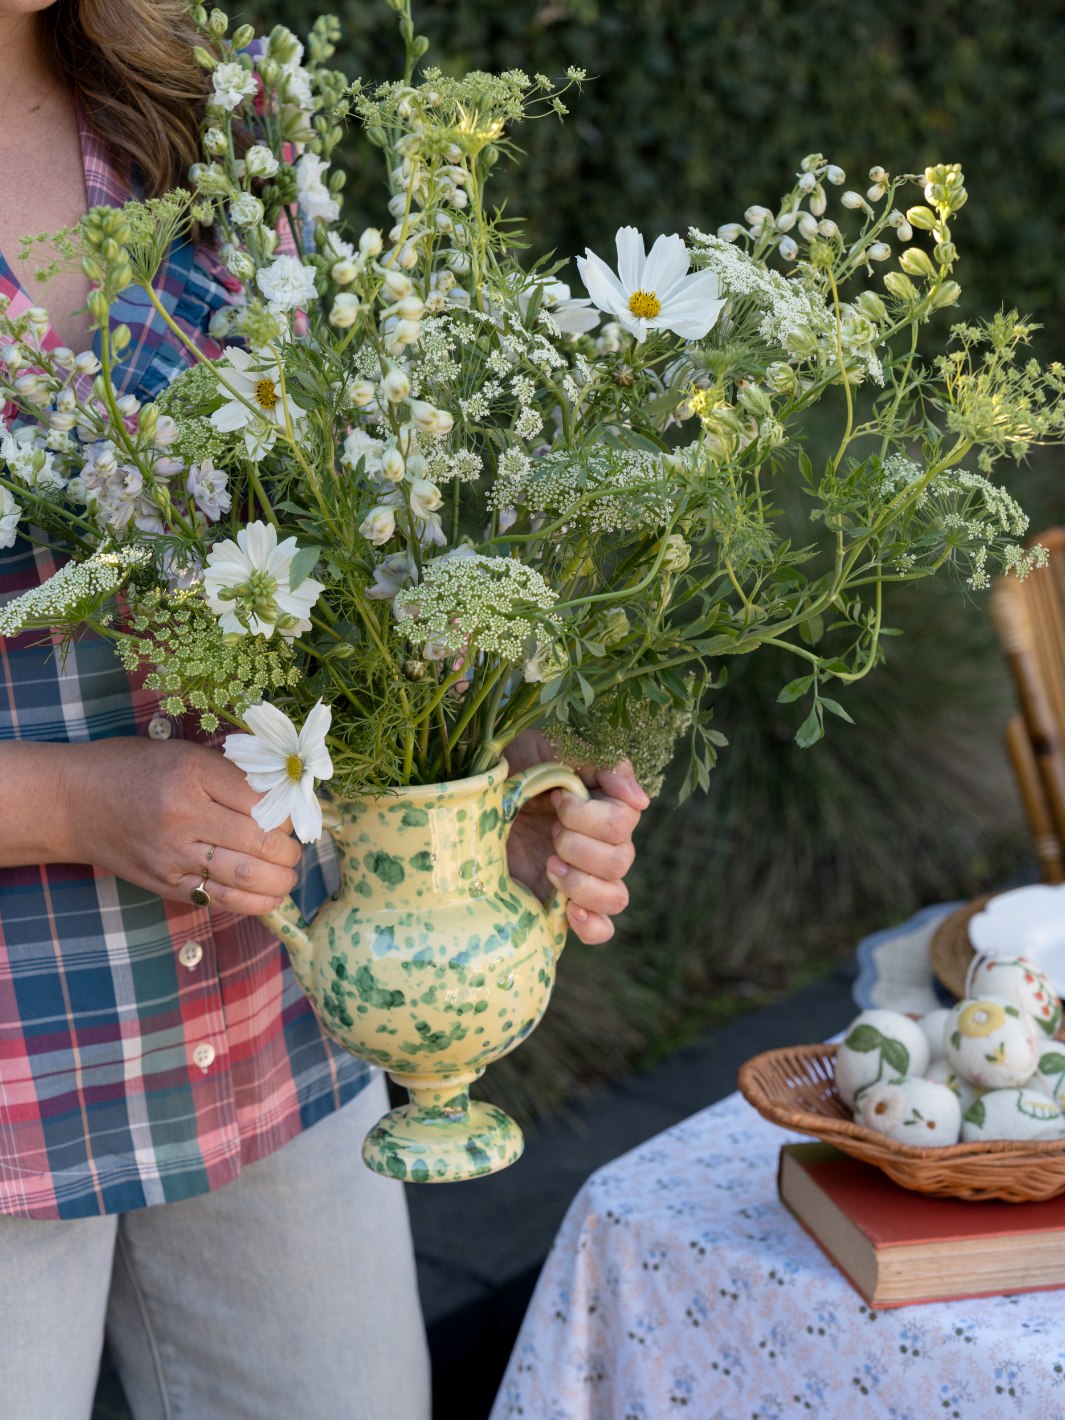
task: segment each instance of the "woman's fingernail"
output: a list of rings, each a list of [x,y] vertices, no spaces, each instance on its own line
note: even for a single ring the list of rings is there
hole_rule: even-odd
[[[649,806],[650,800],[646,793],[636,779],[634,778],[629,781],[630,787],[633,797],[642,802],[644,807]]]
[[[589,914],[585,908],[575,904],[571,904],[573,916],[578,921],[583,922],[587,920]]]
[[[559,877],[565,877],[569,871],[569,865],[562,860],[557,858],[549,860],[547,867],[548,876]]]
[[[551,802],[553,807],[557,810],[561,804],[562,798],[561,790],[555,789],[551,794]]]

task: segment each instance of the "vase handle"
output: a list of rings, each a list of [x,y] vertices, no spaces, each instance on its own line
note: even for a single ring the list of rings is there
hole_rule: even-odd
[[[289,894],[280,905],[269,913],[261,915],[258,919],[284,943],[292,963],[294,972],[302,988],[310,995],[310,983],[312,944],[307,934],[307,924],[293,898]],[[340,821],[336,806],[332,801],[325,800],[321,802],[324,830],[332,832],[339,827]],[[304,985],[304,975],[309,983]]]
[[[508,825],[512,824],[519,810],[528,800],[554,788],[567,789],[585,800],[590,799],[590,792],[578,774],[563,762],[548,762],[533,767],[508,779],[503,786],[503,815]],[[553,934],[555,957],[559,956],[565,945],[568,929],[566,910],[568,896],[556,887],[542,906]]]

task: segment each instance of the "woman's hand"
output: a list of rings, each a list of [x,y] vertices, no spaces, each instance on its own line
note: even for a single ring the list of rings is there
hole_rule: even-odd
[[[176,902],[189,904],[192,890],[201,885],[203,868],[208,868],[212,906],[240,914],[260,915],[274,909],[295,884],[302,847],[281,829],[263,832],[249,814],[260,796],[251,790],[242,771],[216,751],[189,742],[120,737],[86,744],[48,745],[23,742],[0,747],[0,778],[15,809],[0,829],[0,865],[46,862],[85,862]]]
[[[567,914],[571,926],[583,943],[603,943],[615,933],[611,917],[625,909],[629,899],[623,880],[636,855],[631,836],[649,800],[626,761],[609,772],[585,766],[577,771],[593,793],[589,802],[558,788],[528,801],[517,814],[508,842],[508,862],[512,875],[544,900],[554,885],[569,895]],[[525,731],[504,751],[512,774],[557,757],[548,740],[537,731]]]

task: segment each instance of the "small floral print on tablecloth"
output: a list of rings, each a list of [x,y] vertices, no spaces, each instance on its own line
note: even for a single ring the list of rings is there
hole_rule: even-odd
[[[871,1311],[777,1199],[776,1172],[781,1143],[803,1138],[772,1126],[734,1094],[603,1168],[588,1180],[567,1214],[533,1296],[490,1420],[751,1420],[934,1420],[1065,1420],[1065,1292],[1047,1292]]]

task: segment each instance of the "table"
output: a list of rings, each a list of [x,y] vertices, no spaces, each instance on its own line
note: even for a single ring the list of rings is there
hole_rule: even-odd
[[[1065,1420],[1065,1291],[871,1311],[779,1201],[775,1181],[780,1144],[802,1138],[763,1121],[737,1093],[690,1118],[593,1174],[572,1203],[539,1279],[490,1420],[775,1420],[802,1416],[825,1420]]]

